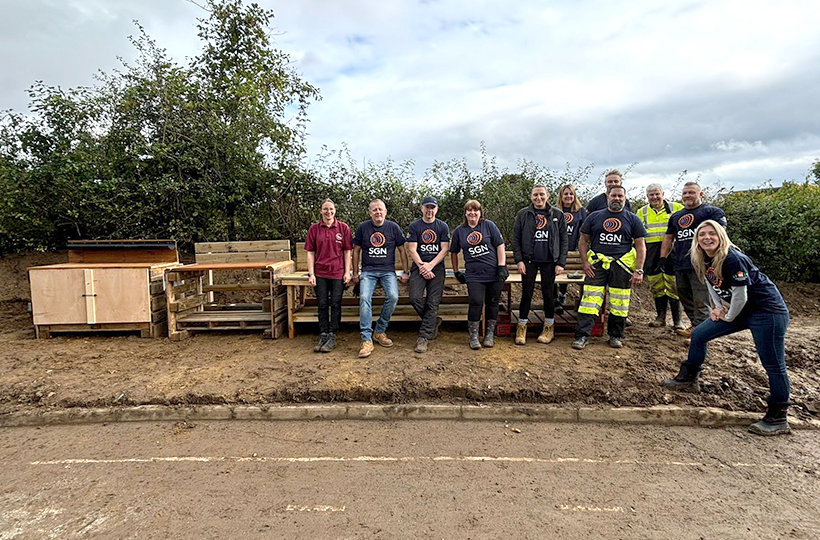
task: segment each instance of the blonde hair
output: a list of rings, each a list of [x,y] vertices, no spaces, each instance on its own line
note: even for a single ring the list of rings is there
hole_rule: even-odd
[[[719,244],[711,263],[716,280],[722,280],[722,267],[730,248],[738,249],[729,239],[724,227],[714,220],[707,220],[698,225],[695,230],[690,251],[690,259],[697,276],[702,283],[706,283],[706,269],[705,260],[707,256],[697,241],[699,231],[707,226],[711,226],[715,231],[719,240]]]
[[[578,198],[575,188],[570,184],[566,184],[559,189],[558,194],[557,206],[559,209],[563,209],[563,203],[562,199],[564,190],[569,190],[572,194],[574,198],[573,202],[570,207],[570,212],[576,212],[582,208],[582,206]]]

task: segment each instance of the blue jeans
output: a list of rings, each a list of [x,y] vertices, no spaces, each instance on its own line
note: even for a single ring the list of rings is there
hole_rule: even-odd
[[[751,331],[761,362],[768,376],[770,389],[769,403],[788,403],[790,386],[785,360],[785,334],[790,320],[788,314],[752,312],[731,322],[721,321],[714,321],[710,318],[700,324],[692,331],[688,357],[685,363],[697,367],[703,365],[707,352],[707,343],[713,339],[747,329]]]
[[[372,341],[372,333],[385,333],[398,301],[398,286],[397,277],[394,271],[366,271],[360,273],[360,295],[359,304],[361,341]],[[377,284],[381,284],[385,294],[385,299],[378,319],[375,326],[375,330],[372,329],[372,296]]]

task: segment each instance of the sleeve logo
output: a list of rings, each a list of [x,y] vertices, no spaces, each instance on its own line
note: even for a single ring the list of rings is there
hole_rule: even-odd
[[[426,229],[421,235],[421,239],[423,243],[427,244],[431,244],[437,242],[437,235],[434,230],[430,229]]]
[[[743,281],[747,279],[748,275],[745,271],[741,270],[740,270],[734,275],[734,279],[738,281]]]
[[[380,247],[384,246],[386,242],[386,238],[383,233],[378,232],[374,232],[370,237],[370,244],[374,247]]]
[[[608,232],[612,233],[616,232],[621,229],[622,225],[621,221],[617,218],[607,218],[603,223],[603,228]]]
[[[684,229],[691,227],[694,222],[695,218],[693,214],[689,213],[680,217],[678,221],[679,226]]]
[[[469,245],[473,246],[477,245],[483,241],[483,235],[478,231],[474,231],[466,236],[466,241]]]

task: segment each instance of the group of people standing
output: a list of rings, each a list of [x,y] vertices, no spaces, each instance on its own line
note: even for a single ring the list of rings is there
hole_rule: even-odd
[[[535,185],[531,192],[531,204],[517,212],[513,230],[512,253],[523,283],[514,343],[524,345],[535,286],[539,272],[545,320],[537,342],[547,344],[553,342],[555,311],[562,308],[567,285],[555,286],[556,277],[564,273],[568,251],[579,250],[585,276],[572,348],[583,349],[588,343],[595,321],[608,297],[608,345],[621,348],[628,322],[631,288],[646,279],[654,296],[656,316],[649,326],[665,327],[670,311],[674,331],[691,341],[688,357],[674,378],[664,381],[665,387],[696,391],[708,341],[749,327],[770,382],[771,396],[765,418],[749,427],[753,432],[768,435],[788,433],[789,382],[785,364],[784,339],[789,320],[788,310],[776,286],[727,239],[725,212],[703,202],[704,193],[697,182],[685,182],[680,203],[666,200],[661,185],[651,183],[646,190],[648,204],[632,213],[620,171],[614,170],[605,173],[606,190],[583,208],[572,185],[562,186],[556,198],[560,207],[550,206],[547,186]],[[420,202],[422,217],[411,223],[406,236],[397,223],[388,220],[386,204],[377,198],[369,204],[370,219],[359,224],[353,235],[347,225],[335,219],[335,204],[328,199],[321,204],[322,220],[309,228],[306,243],[309,282],[317,294],[320,334],[315,352],[328,352],[334,349],[341,316],[342,292],[347,285],[358,283],[361,343],[359,358],[371,356],[375,342],[384,347],[394,345],[386,331],[398,301],[398,280],[409,284],[410,301],[421,320],[415,351],[423,354],[438,334],[442,321],[438,314],[446,273],[444,261],[449,254],[456,279],[467,285],[469,346],[474,349],[493,347],[500,295],[508,276],[505,240],[496,224],[485,218],[480,201],[466,201],[463,222],[451,232],[447,224],[437,218],[438,201],[430,196]],[[372,325],[372,296],[378,283],[386,294],[378,320]],[[485,325],[483,342],[478,338],[483,310]],[[395,256],[398,251],[403,271],[397,276]],[[463,252],[464,270],[460,268],[458,254]],[[691,325],[683,324],[682,310],[686,313]]]

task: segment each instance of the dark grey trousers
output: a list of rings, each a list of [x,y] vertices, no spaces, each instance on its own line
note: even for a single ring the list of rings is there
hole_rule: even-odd
[[[425,279],[419,272],[418,267],[414,264],[411,270],[409,285],[409,294],[411,304],[422,320],[418,336],[428,339],[432,336],[435,327],[436,319],[444,286],[445,274],[446,272],[444,262],[434,268],[435,277],[429,280]]]
[[[697,327],[701,323],[709,318],[711,309],[710,307],[708,290],[705,284],[700,282],[694,270],[675,271],[677,289],[679,297],[685,312],[693,327]]]

